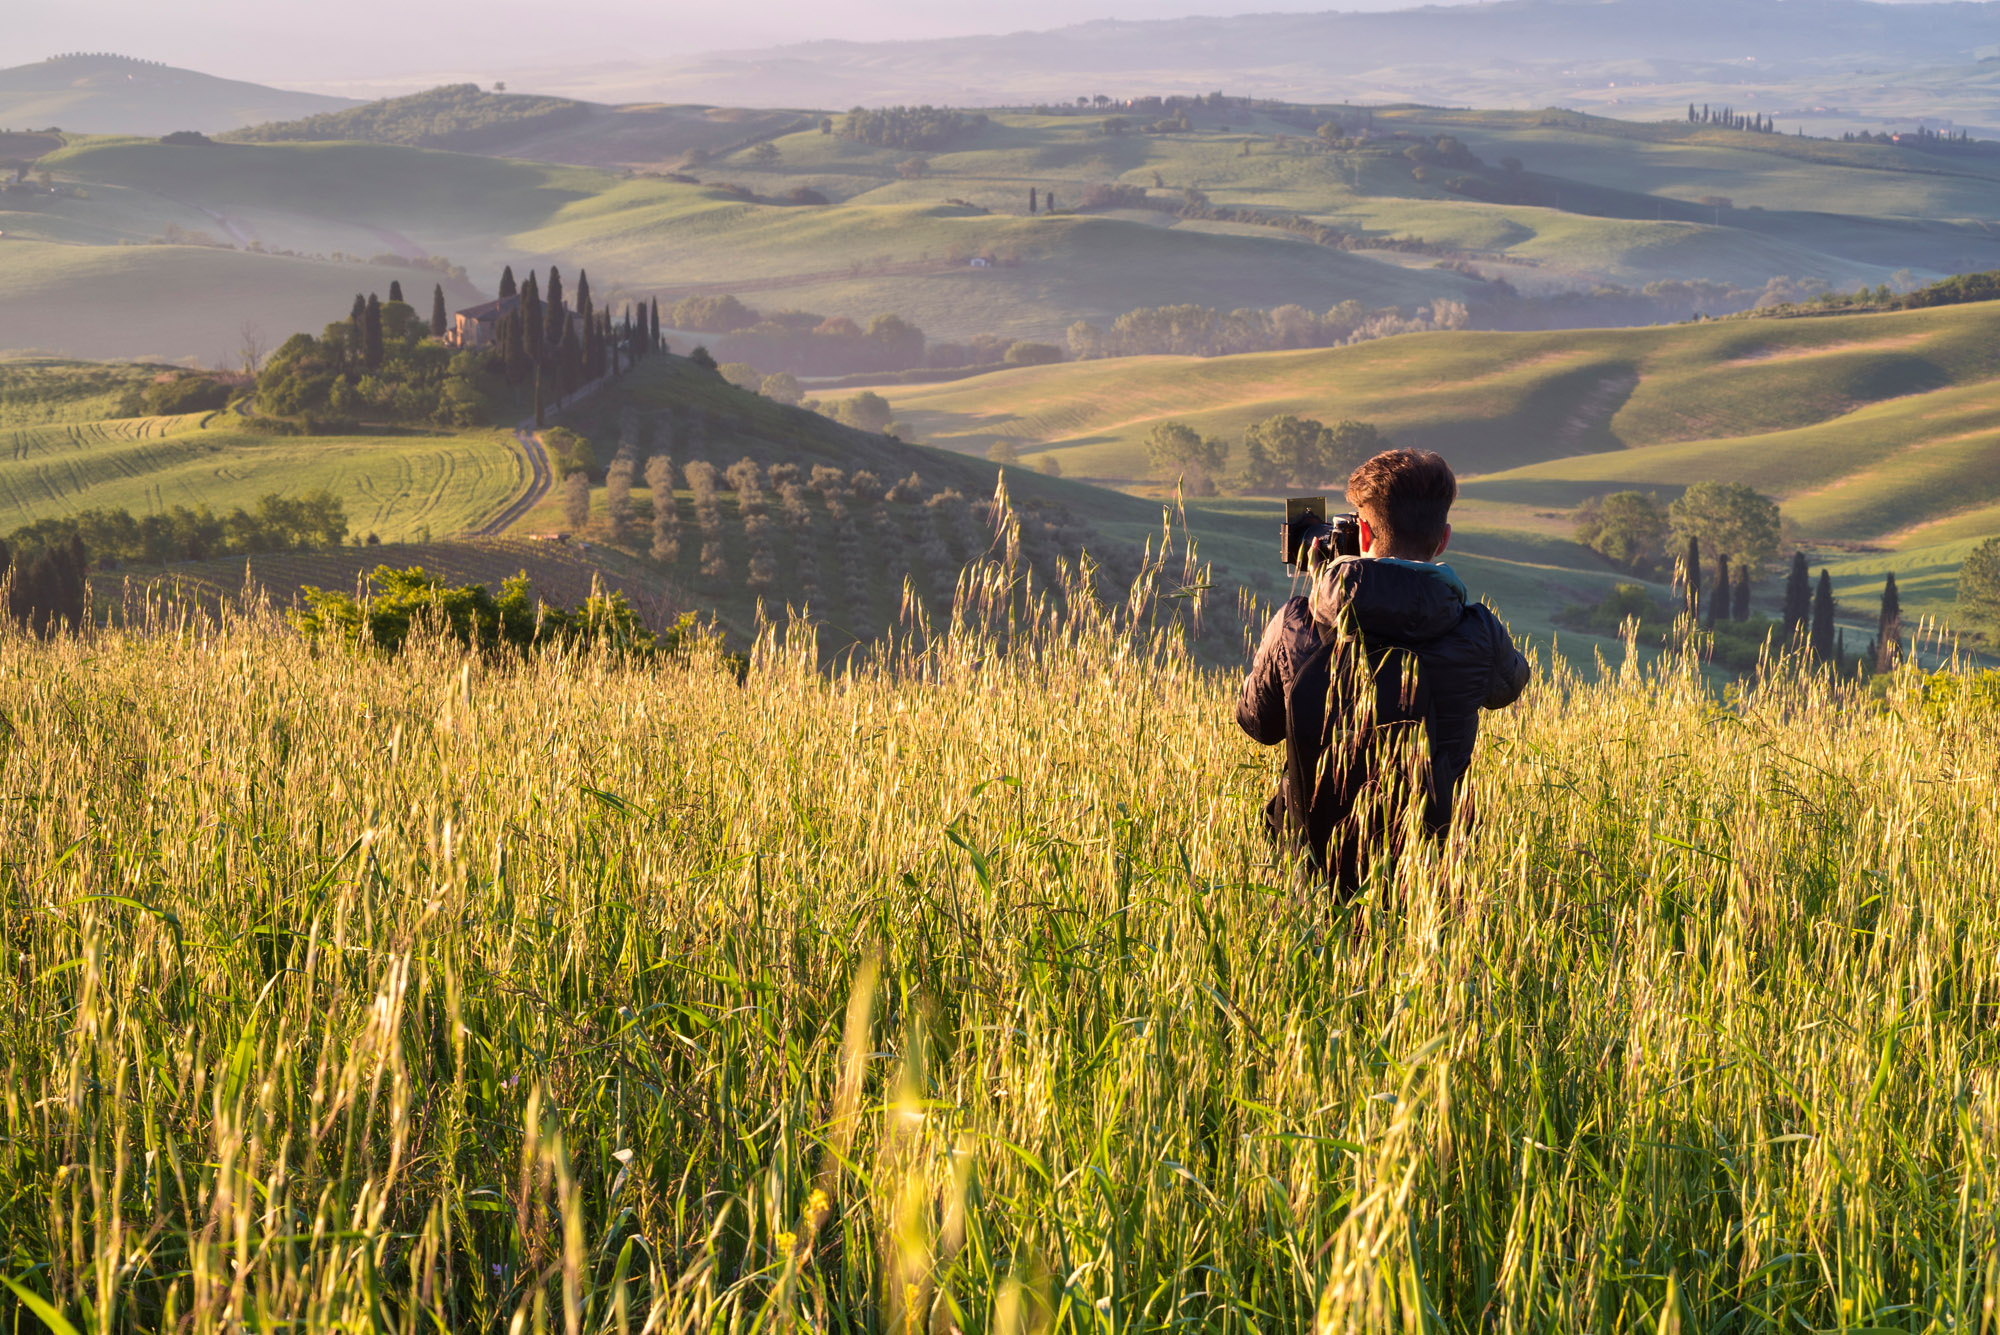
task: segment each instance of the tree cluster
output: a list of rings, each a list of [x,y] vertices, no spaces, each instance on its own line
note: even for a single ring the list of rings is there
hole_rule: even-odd
[[[1226,313],[1192,303],[1137,309],[1116,317],[1109,329],[1082,320],[1067,330],[1068,351],[1077,359],[1140,355],[1214,356],[1300,348],[1340,346],[1395,334],[1467,327],[1471,320],[1465,304],[1441,298],[1407,317],[1392,307],[1370,312],[1351,299],[1319,314],[1293,304],[1266,310],[1244,308]]]
[[[221,137],[231,142],[361,141],[433,148],[470,149],[587,120],[589,104],[547,96],[489,93],[469,83],[445,86],[288,122],[269,123],[233,131]]]
[[[928,343],[921,329],[891,312],[878,315],[864,328],[846,316],[826,317],[812,312],[787,310],[761,314],[733,296],[699,296],[680,299],[671,310],[671,327],[724,336],[716,340],[712,354],[721,363],[741,363],[771,371],[785,371],[797,375],[835,375],[908,369],[925,365]]]
[[[1365,460],[1391,447],[1387,438],[1372,424],[1346,419],[1329,426],[1317,420],[1282,413],[1253,424],[1245,432],[1241,481],[1249,489],[1329,486],[1343,491],[1349,474]]]
[[[840,120],[839,135],[877,147],[932,150],[944,147],[963,134],[985,126],[988,119],[984,114],[963,112],[946,107],[926,106],[913,107],[900,106],[871,109],[855,106]]]
[[[1659,573],[1667,564],[1669,535],[1685,554],[1679,559],[1684,578],[1691,573],[1698,596],[1700,555],[1705,554],[1731,565],[1744,580],[1755,582],[1780,545],[1780,519],[1777,504],[1746,485],[1702,482],[1691,485],[1682,495],[1664,508],[1653,494],[1622,490],[1587,502],[1577,511],[1576,539],[1618,567],[1642,574]]]
[[[604,648],[644,657],[673,652],[693,635],[693,613],[658,635],[644,626],[622,593],[593,594],[574,609],[546,602],[533,594],[525,572],[503,581],[498,596],[481,583],[452,587],[420,566],[398,570],[384,564],[370,573],[368,598],[359,602],[350,594],[308,586],[302,591],[307,608],[294,618],[306,635],[396,653],[414,632],[429,629],[468,647],[495,653],[509,651],[522,655],[549,648]]]
[[[1745,116],[1734,112],[1733,108],[1715,108],[1705,103],[1698,109],[1690,102],[1687,114],[1687,123],[1712,126],[1757,133],[1775,133],[1775,126],[1771,119],[1759,113]]]
[[[287,339],[268,360],[258,377],[256,399],[259,413],[314,431],[338,430],[362,414],[388,420],[432,422],[441,425],[478,425],[488,420],[478,383],[479,359],[470,352],[453,353],[431,334],[431,320],[422,319],[408,303],[357,294],[348,319],[327,325],[319,337],[300,332]]]

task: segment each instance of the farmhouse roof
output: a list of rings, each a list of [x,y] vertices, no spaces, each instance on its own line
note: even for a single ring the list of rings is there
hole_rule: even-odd
[[[519,296],[515,295],[496,299],[459,310],[456,315],[463,318],[478,321],[494,319],[509,313],[519,305]]]

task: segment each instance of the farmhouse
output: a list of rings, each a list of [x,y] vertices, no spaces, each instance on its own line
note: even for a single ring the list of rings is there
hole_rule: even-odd
[[[456,312],[444,340],[448,346],[477,349],[492,346],[498,338],[501,319],[516,312],[521,304],[518,294],[472,306]],[[583,336],[582,314],[573,309],[566,309],[569,325],[568,336]]]
[[[482,303],[456,312],[451,328],[447,332],[446,343],[461,348],[478,348],[491,346],[497,337],[499,322],[502,317],[514,313],[520,304],[518,294]]]

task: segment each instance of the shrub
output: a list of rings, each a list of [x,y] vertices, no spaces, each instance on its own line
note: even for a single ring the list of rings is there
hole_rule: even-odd
[[[163,416],[215,411],[225,407],[230,397],[230,387],[209,376],[189,374],[149,385],[141,396],[146,413]]]
[[[307,636],[372,647],[390,654],[398,652],[413,632],[429,627],[468,647],[490,652],[510,650],[523,654],[553,647],[601,647],[644,658],[676,651],[696,634],[692,612],[658,635],[644,627],[622,593],[594,593],[572,610],[536,598],[525,572],[503,581],[497,598],[484,584],[450,586],[421,567],[398,569],[383,564],[370,573],[368,599],[359,603],[350,595],[309,586],[302,590],[306,608],[294,621]]]

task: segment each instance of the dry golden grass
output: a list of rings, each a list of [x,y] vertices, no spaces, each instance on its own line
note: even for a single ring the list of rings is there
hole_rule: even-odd
[[[503,663],[421,644],[392,659],[307,641],[256,615],[0,647],[0,912],[11,984],[0,998],[0,1253],[20,1302],[78,1330],[1433,1330],[1984,1330],[1993,1327],[2000,928],[1999,703],[1951,679],[1901,679],[1878,708],[1783,674],[1725,705],[1680,668],[1546,679],[1486,729],[1474,787],[1484,826],[1446,858],[1414,857],[1346,908],[1292,893],[1256,829],[1273,765],[1229,721],[1234,683],[1129,630],[1124,608],[1031,617],[1018,600],[829,675],[805,646],[768,633],[744,682],[702,652],[655,667],[562,656]],[[969,576],[961,607],[991,606],[991,573]]]

